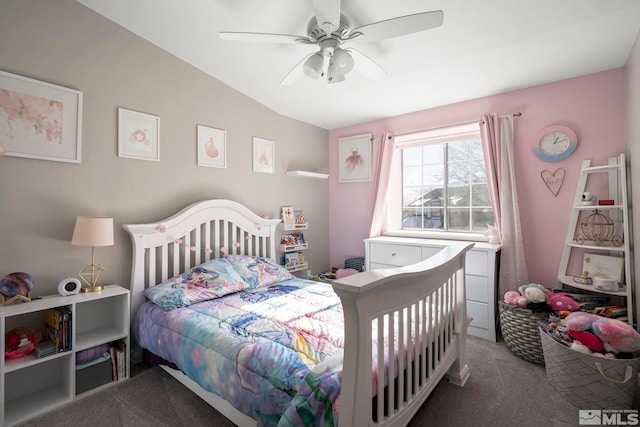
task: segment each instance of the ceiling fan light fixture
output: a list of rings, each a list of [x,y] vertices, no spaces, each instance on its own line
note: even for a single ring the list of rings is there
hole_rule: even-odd
[[[331,62],[328,69],[327,82],[330,83],[337,83],[345,81],[345,74],[341,74],[337,72],[335,65],[333,62]]]
[[[322,54],[318,52],[310,56],[305,62],[303,66],[303,70],[306,75],[311,78],[316,79],[322,75],[323,69],[323,58]]]
[[[352,70],[354,66],[354,62],[353,58],[350,53],[346,50],[340,48],[336,48],[332,56],[331,61],[334,67],[335,74],[344,76]]]

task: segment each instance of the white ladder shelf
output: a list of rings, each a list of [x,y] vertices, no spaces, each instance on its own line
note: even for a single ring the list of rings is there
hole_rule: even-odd
[[[599,166],[591,166],[591,160],[583,160],[566,234],[564,246],[559,266],[557,279],[559,284],[603,294],[624,297],[627,310],[627,320],[629,324],[634,324],[634,300],[633,290],[634,284],[633,277],[631,246],[631,238],[629,222],[629,215],[625,153],[618,156],[610,158],[607,165]],[[611,291],[595,289],[593,285],[576,283],[573,275],[579,275],[583,272],[572,271],[572,261],[582,267],[582,261],[576,257],[578,250],[589,251],[596,251],[600,254],[624,258],[624,282],[617,291]],[[623,245],[617,246],[610,241],[600,242],[576,240],[576,235],[580,233],[582,214],[596,209],[607,213],[614,223],[618,232],[622,231]],[[582,195],[586,190],[590,175],[608,173],[609,194],[608,199],[614,200],[614,205],[582,205]]]

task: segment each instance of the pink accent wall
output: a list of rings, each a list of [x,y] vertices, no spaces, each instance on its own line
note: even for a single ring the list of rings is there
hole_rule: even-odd
[[[625,79],[623,68],[608,71],[417,112],[338,129],[330,131],[330,266],[341,266],[347,256],[364,255],[363,239],[368,237],[373,201],[373,182],[338,183],[338,138],[370,133],[376,138],[373,143],[374,165],[378,155],[382,132],[398,134],[479,120],[484,113],[510,114],[521,111],[522,116],[515,119],[514,134],[516,176],[524,245],[530,282],[539,283],[549,287],[554,285],[582,159],[591,159],[594,165],[606,163],[608,158],[626,151]],[[568,158],[559,162],[544,162],[535,156],[532,148],[533,138],[540,129],[553,124],[562,124],[570,127],[578,134],[578,149]],[[566,178],[556,198],[548,189],[540,177],[541,170],[555,171],[560,167],[566,169]]]

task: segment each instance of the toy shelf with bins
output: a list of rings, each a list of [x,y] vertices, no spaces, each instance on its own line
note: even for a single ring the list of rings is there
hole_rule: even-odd
[[[126,348],[125,358],[127,362],[125,379],[129,377],[129,321],[130,303],[129,290],[116,285],[108,285],[101,292],[85,293],[69,296],[52,295],[26,302],[0,307],[0,333],[3,337],[14,328],[21,327],[30,328],[42,337],[46,337],[45,324],[45,312],[50,309],[65,307],[71,311],[71,350],[57,353],[37,359],[33,352],[20,358],[10,360],[4,357],[0,358],[0,426],[10,426],[60,407],[76,398],[76,353],[100,345],[120,341],[124,343]],[[110,383],[87,391],[91,392],[114,384]],[[0,345],[3,355],[5,352],[5,339]]]

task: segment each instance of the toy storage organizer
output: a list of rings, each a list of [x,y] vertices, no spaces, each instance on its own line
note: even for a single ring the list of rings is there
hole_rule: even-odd
[[[579,409],[632,409],[634,394],[637,390],[638,375],[640,371],[640,357],[629,359],[611,359],[582,353],[572,349],[554,340],[540,327],[539,333],[544,355],[544,359],[548,381],[564,399]]]

